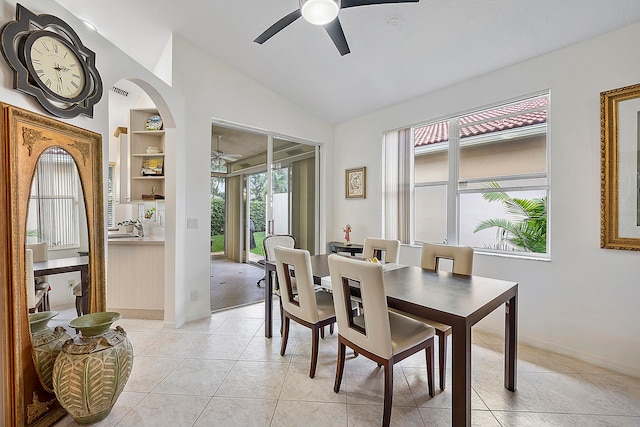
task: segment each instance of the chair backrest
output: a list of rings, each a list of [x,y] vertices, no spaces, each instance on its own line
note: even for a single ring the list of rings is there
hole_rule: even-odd
[[[440,258],[453,260],[453,265],[452,272],[456,274],[468,275],[472,275],[473,259],[473,255],[474,251],[472,247],[466,246],[459,246],[435,244],[424,243],[422,251],[421,264],[421,268],[437,271]]]
[[[35,308],[36,304],[36,293],[34,277],[33,256],[33,249],[26,249],[25,254],[25,265],[26,271],[25,280],[25,284],[27,299],[27,304],[29,309]]]
[[[366,259],[375,257],[386,263],[397,263],[399,258],[399,253],[400,241],[387,239],[374,238],[366,237],[364,243],[362,256]]]
[[[266,261],[274,261],[275,259],[274,253],[273,251],[275,247],[281,246],[287,248],[295,248],[295,239],[290,235],[269,235],[263,239],[263,245],[265,256]]]
[[[48,252],[46,243],[37,243],[35,244],[30,244],[26,245],[27,248],[32,250],[33,254],[33,262],[39,262],[48,260]]]
[[[32,250],[33,258],[33,262],[40,262],[48,260],[48,251],[46,242],[31,244],[26,245],[27,249]],[[36,277],[33,282],[37,285],[43,286],[48,288],[48,276],[42,276]]]
[[[377,263],[365,262],[359,259],[350,258],[332,254],[328,258],[336,317],[339,334],[356,345],[370,352],[387,359],[392,356],[392,348],[388,309],[385,292],[382,266]],[[353,285],[359,286],[363,308],[363,315],[355,317],[353,312],[351,301],[351,289]]]
[[[283,309],[289,313],[306,321],[312,323],[317,323],[319,319],[316,299],[314,289],[310,256],[308,250],[298,249],[292,249],[279,246],[274,248],[274,252],[279,285],[281,290],[281,298]],[[292,283],[295,282],[297,289],[297,298],[293,291]],[[296,278],[292,277],[292,270]]]

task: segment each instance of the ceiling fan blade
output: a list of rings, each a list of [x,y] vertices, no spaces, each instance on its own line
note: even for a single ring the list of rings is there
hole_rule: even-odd
[[[232,155],[222,155],[221,158],[229,162],[234,162],[240,159],[239,158],[239,157]]]
[[[282,18],[271,26],[253,41],[259,44],[262,44],[268,40],[280,31],[292,23],[296,20],[301,17],[301,10],[299,9]]]
[[[338,18],[337,18],[329,23],[324,25],[325,29],[331,38],[342,57],[343,56],[349,53],[351,53],[343,31],[342,27]]]
[[[341,8],[345,8],[352,7],[370,5],[383,4],[400,3],[415,2],[419,2],[419,0],[342,0],[341,4]]]

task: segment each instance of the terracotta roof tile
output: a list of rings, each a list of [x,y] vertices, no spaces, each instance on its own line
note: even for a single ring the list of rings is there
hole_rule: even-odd
[[[522,102],[471,114],[460,118],[460,134],[461,138],[486,134],[543,123],[547,122],[547,109],[535,110],[549,105],[547,96],[528,100]],[[444,121],[416,128],[414,135],[415,147],[425,146],[441,142],[448,141],[449,135],[448,122]],[[490,120],[495,117],[495,120]]]

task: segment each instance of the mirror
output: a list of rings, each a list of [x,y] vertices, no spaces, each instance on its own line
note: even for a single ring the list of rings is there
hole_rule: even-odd
[[[601,247],[612,249],[640,250],[640,84],[603,92],[600,94],[601,108]]]
[[[0,175],[0,197],[6,201],[6,209],[0,209],[0,240],[3,244],[0,248],[0,274],[9,279],[0,288],[0,331],[3,338],[2,353],[0,357],[3,367],[3,420],[6,425],[51,425],[66,414],[53,395],[43,388],[35,366],[27,313],[26,246],[28,230],[27,220],[32,182],[40,160],[45,154],[65,152],[77,166],[78,181],[84,195],[84,219],[87,225],[86,243],[89,254],[85,261],[83,286],[87,289],[85,307],[87,312],[105,311],[104,236],[104,213],[102,167],[102,143],[100,135],[24,110],[1,103],[2,108],[0,162],[3,166],[3,171]]]
[[[88,241],[85,203],[76,163],[69,152],[57,145],[43,151],[37,162],[32,181],[28,202],[26,228],[26,249],[32,251],[26,255],[27,268],[26,285],[28,317],[33,348],[32,353],[37,374],[45,390],[53,393],[52,378],[53,365],[63,343],[74,333],[68,326],[69,322],[77,317],[88,313],[88,300],[89,292],[87,279],[88,261]]]
[[[26,229],[26,247],[31,248],[34,262],[35,300],[36,307],[29,306],[29,311],[55,311],[59,313],[49,324],[66,326],[74,318],[88,312],[88,294],[82,295],[81,289],[82,285],[81,266],[88,264],[88,258],[79,258],[88,255],[88,240],[85,203],[76,163],[69,152],[57,146],[46,149],[41,155],[36,166],[30,191]],[[49,274],[44,274],[45,268]]]

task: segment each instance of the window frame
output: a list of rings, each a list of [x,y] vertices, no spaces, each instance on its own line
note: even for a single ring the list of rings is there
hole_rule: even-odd
[[[79,198],[83,193],[78,169],[74,159],[65,150],[61,152],[44,153],[38,160],[38,164],[43,161],[53,164],[59,163],[67,165],[67,170],[61,172],[57,166],[46,168],[38,167],[32,179],[29,198],[28,221],[35,220],[36,224],[36,234],[34,243],[46,242],[48,251],[59,251],[81,248],[80,223]],[[50,227],[47,219],[43,219],[42,210],[46,210],[42,203],[49,200],[52,206],[66,201],[71,205],[66,209],[62,209],[64,214],[68,215],[63,223],[68,226],[56,226]],[[54,190],[42,193],[38,188],[40,180],[50,181],[53,179],[56,184],[52,187],[48,187],[47,190]],[[67,240],[63,241],[54,241],[54,236],[65,235]],[[60,192],[59,183],[65,184],[65,189],[71,192]],[[61,177],[55,176],[61,173],[65,174]],[[52,156],[51,160],[44,156]],[[61,155],[64,161],[60,163]]]
[[[468,184],[490,182],[501,182],[500,190],[507,193],[517,191],[544,191],[546,199],[546,253],[504,250],[484,247],[474,247],[475,252],[494,255],[549,260],[551,255],[550,210],[551,193],[550,160],[551,146],[550,129],[551,93],[549,89],[440,118],[423,122],[409,127],[411,138],[409,149],[411,150],[410,185],[411,212],[410,237],[410,244],[420,245],[425,242],[416,238],[416,226],[415,201],[417,188],[446,186],[446,241],[442,243],[459,244],[461,237],[461,195],[491,192],[491,188],[465,188]],[[482,144],[483,139],[487,142],[495,139],[495,133],[489,133],[476,136],[460,137],[460,119],[470,115],[541,97],[547,98],[545,123],[534,124],[506,131],[503,135],[507,132],[518,132],[518,137],[545,135],[545,172],[515,174],[462,179],[460,175],[461,157],[461,148]],[[446,180],[415,182],[415,156],[430,150],[447,152],[448,171]],[[415,129],[447,121],[449,135],[446,148],[434,147],[415,147]],[[522,115],[522,111],[474,122],[475,124]],[[521,182],[515,185],[502,186],[503,182],[532,180],[532,185],[525,185]]]

